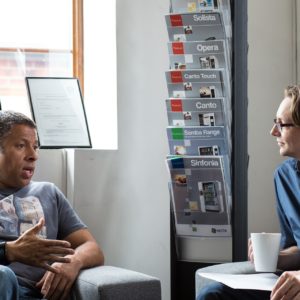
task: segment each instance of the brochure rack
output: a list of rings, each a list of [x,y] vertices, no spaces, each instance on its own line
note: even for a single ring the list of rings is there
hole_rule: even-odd
[[[166,111],[168,118],[167,136],[170,150],[167,162],[170,174],[169,186],[171,203],[171,300],[195,299],[195,271],[199,268],[216,263],[247,260],[247,168],[248,163],[247,140],[247,1],[211,0],[204,1],[170,0],[170,13],[165,17],[169,38],[168,46],[170,69],[166,73],[167,86],[169,97],[166,101]],[[211,134],[215,128],[216,137]]]

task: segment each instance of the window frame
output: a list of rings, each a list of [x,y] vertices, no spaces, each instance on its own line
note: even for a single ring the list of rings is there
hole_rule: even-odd
[[[73,47],[72,51],[73,55],[73,76],[78,78],[80,83],[82,94],[84,96],[84,46],[83,48],[84,43],[83,34],[84,30],[83,25],[83,0],[73,0]]]
[[[73,29],[72,38],[72,45],[73,49],[71,49],[73,68],[73,76],[79,79],[82,95],[84,94],[84,51],[83,44],[84,46],[83,35],[83,0],[72,0],[72,31]],[[53,50],[36,48],[22,48],[22,52],[41,53],[49,53]],[[19,48],[8,47],[0,48],[0,52],[9,52],[13,53],[19,51]],[[59,52],[66,52],[63,50],[55,50]]]

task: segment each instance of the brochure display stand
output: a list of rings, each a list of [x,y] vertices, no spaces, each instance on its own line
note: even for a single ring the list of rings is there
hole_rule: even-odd
[[[168,118],[167,136],[169,147],[169,154],[166,159],[170,177],[169,186],[171,205],[171,300],[195,299],[195,272],[198,268],[217,263],[245,260],[247,256],[247,165],[248,161],[247,148],[247,1],[211,0],[170,0],[170,12],[165,17],[169,40],[168,47],[170,69],[166,71],[166,83],[168,94],[166,101],[166,111]]]

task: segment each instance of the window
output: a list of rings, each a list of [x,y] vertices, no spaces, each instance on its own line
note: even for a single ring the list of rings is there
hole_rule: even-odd
[[[24,1],[12,0],[8,1],[4,0],[0,0],[0,24],[1,28],[6,30],[1,30],[0,49],[0,100],[4,109],[11,109],[21,111],[30,115],[29,103],[27,97],[24,76],[73,76],[72,49],[72,0],[63,1],[55,0],[28,0]]]
[[[0,51],[0,99],[3,109],[10,109],[20,111],[28,115],[31,115],[24,77],[29,76],[78,77],[83,91],[86,109],[92,140],[93,147],[105,149],[117,149],[117,111],[116,88],[116,35],[115,0],[108,1],[90,0],[86,1],[80,0],[28,0],[24,1],[16,0],[0,0],[0,24],[1,28]],[[83,35],[85,39],[83,44]]]

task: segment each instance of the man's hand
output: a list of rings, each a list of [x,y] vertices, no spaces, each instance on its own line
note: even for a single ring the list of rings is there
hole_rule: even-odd
[[[71,260],[68,264],[60,263],[55,263],[51,266],[56,272],[46,272],[42,279],[37,283],[37,287],[41,289],[41,292],[45,298],[53,300],[58,299],[66,299],[75,280],[78,275],[80,270],[84,268],[87,268],[103,264],[104,259],[102,251],[97,244],[95,240],[87,229],[79,229],[66,237],[65,239],[70,242],[75,251],[74,255],[68,255],[65,257]]]
[[[56,273],[46,272],[40,281],[36,285],[37,288],[40,288],[44,298],[51,300],[57,300],[55,299],[63,300],[67,298],[69,294],[71,288],[74,282],[77,277],[80,270],[80,263],[77,261],[72,256],[70,264],[55,263],[51,266],[58,271]]]
[[[38,237],[37,234],[41,231],[43,227],[45,222],[42,217],[39,222],[33,227],[25,232],[15,241],[6,243],[6,255],[8,260],[12,262],[18,262],[33,266],[40,267],[55,273],[58,272],[57,270],[48,264],[49,263],[57,262],[68,263],[70,262],[70,258],[64,257],[63,256],[74,253],[74,250],[70,248],[71,244],[67,241],[53,240],[48,240]]]
[[[279,278],[276,283],[271,293],[271,295],[270,299],[273,300],[282,300],[280,299],[289,300],[300,300],[300,271],[287,271],[289,272],[284,272]]]
[[[248,258],[253,264],[254,262],[254,260],[253,247],[251,238],[249,238],[248,241]]]

